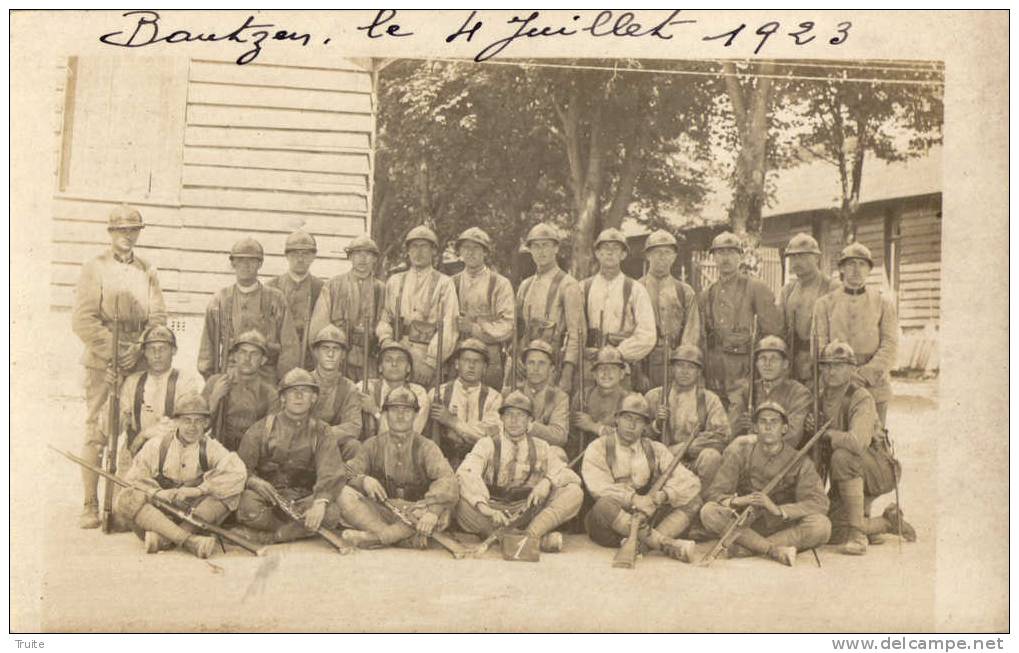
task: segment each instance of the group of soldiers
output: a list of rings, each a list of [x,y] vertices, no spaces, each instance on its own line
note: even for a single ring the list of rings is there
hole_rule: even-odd
[[[832,542],[845,554],[862,555],[887,532],[915,541],[916,535],[895,502],[875,518],[869,505],[897,484],[899,472],[884,430],[898,332],[894,304],[884,292],[865,284],[874,260],[865,246],[851,243],[839,256],[840,283],[820,271],[821,252],[813,237],[798,233],[784,250],[794,276],[777,301],[766,285],[741,269],[741,239],[722,232],[710,245],[719,278],[699,294],[671,273],[680,248],[672,234],[658,230],[646,239],[647,272],[635,280],[620,269],[631,248],[619,229],[604,230],[593,244],[599,272],[580,282],[558,266],[559,233],[547,223],[532,227],[525,242],[537,270],[516,288],[486,263],[495,245],[483,229],[469,228],[455,242],[464,270],[451,277],[435,268],[440,242],[430,227],[416,226],[403,239],[409,268],[378,280],[379,247],[365,234],[345,247],[351,270],[324,282],[309,272],[317,252],[315,237],[300,230],[286,238],[287,272],[263,284],[259,279],[264,250],[253,237],[237,241],[229,255],[236,281],[216,293],[207,308],[195,375],[175,366],[176,336],[166,325],[166,311],[155,269],[133,252],[144,223],[138,210],[122,204],[109,215],[110,250],[84,265],[73,311],[73,329],[83,342],[87,410],[82,529],[101,524],[96,465],[112,454],[126,487],[108,507],[118,528],[136,531],[150,553],[178,546],[202,558],[214,554],[215,539],[158,506],[173,505],[260,544],[288,542],[328,530],[350,547],[425,546],[451,528],[486,538],[514,534],[546,552],[560,551],[567,529],[583,530],[599,545],[618,548],[635,535],[641,548],[690,562],[696,540],[716,539],[732,527],[740,511],[752,507],[754,516],[737,529],[729,555],[760,555],[792,566],[798,553]],[[120,394],[117,414],[103,415],[113,389]]]

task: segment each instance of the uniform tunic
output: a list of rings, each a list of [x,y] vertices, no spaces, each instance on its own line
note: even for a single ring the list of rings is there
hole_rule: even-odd
[[[335,277],[326,282],[316,302],[309,329],[311,339],[330,323],[346,333],[349,323],[351,340],[347,359],[348,365],[348,377],[360,380],[363,361],[363,350],[365,317],[368,317],[370,350],[375,347],[375,328],[379,321],[385,298],[385,284],[371,275],[360,277],[353,270]],[[376,366],[376,357],[370,354],[368,367],[370,375]]]
[[[170,374],[174,370],[170,369],[159,375],[155,375],[151,370],[134,373],[125,380],[121,387],[120,406],[121,411],[120,426],[126,433],[137,432],[137,437],[145,440],[175,430],[171,414],[166,414],[167,404],[173,405],[176,399],[191,393],[198,393],[202,390],[203,382],[196,374],[177,370],[178,377],[174,386],[173,396],[167,401]],[[142,389],[141,403],[136,414],[135,401],[139,383],[144,374],[146,380]],[[159,423],[160,428],[154,428]],[[127,444],[126,438],[122,441]]]
[[[483,383],[469,388],[458,378],[441,386],[439,396],[443,402],[459,419],[477,439],[495,434],[501,426],[501,419],[498,411],[502,403],[502,396],[493,388],[487,387],[483,404],[481,398]],[[470,451],[474,441],[461,444],[454,439],[460,437],[453,434],[452,429],[442,428],[442,451],[452,460],[459,460]]]
[[[550,382],[541,386],[535,387],[525,383],[516,388],[531,399],[534,414],[529,433],[551,445],[562,448],[566,447],[569,433],[570,413],[570,403],[568,395]],[[504,390],[503,398],[507,397],[510,391]]]
[[[219,403],[213,405],[210,399],[212,392],[222,375],[215,375],[209,379],[203,391],[203,396],[210,401],[210,409],[212,413],[212,435],[231,451],[236,451],[240,445],[241,439],[250,426],[267,415],[275,406],[278,395],[276,387],[268,383],[259,375],[231,383],[229,391]],[[220,417],[219,410],[226,410],[225,415]],[[219,426],[222,422],[223,432],[219,432]],[[226,407],[220,409],[220,404]]]
[[[287,306],[287,310],[298,344],[298,365],[310,370],[314,365],[310,352],[310,343],[316,332],[310,332],[310,319],[324,284],[323,280],[309,273],[301,279],[297,279],[288,272],[269,281],[266,285],[280,291],[283,295]]]
[[[221,366],[227,357],[229,347],[235,337],[251,329],[257,329],[268,341],[267,361],[263,367],[262,372],[267,381],[273,382],[298,365],[300,344],[290,317],[283,294],[278,289],[267,287],[256,281],[254,288],[249,291],[243,290],[235,284],[218,291],[207,306],[198,359],[198,370],[207,380],[212,374],[224,371]]]
[[[820,297],[842,287],[839,282],[819,272],[807,282],[797,277],[785,285],[780,293],[779,306],[784,322],[784,339],[790,352],[792,378],[806,384],[811,384],[813,359],[810,352],[814,307]]]
[[[658,339],[656,349],[665,345],[663,336],[668,336],[671,347],[675,348],[679,344],[701,346],[701,336],[702,328],[700,312],[695,292],[691,286],[669,275],[657,277],[649,273],[639,280],[647,289],[656,320]]]
[[[375,332],[380,341],[400,335],[399,341],[409,347],[412,353],[415,381],[427,387],[433,383],[431,376],[435,368],[437,358],[444,363],[454,351],[458,337],[454,320],[461,310],[451,278],[432,268],[421,271],[411,268],[405,272],[394,274],[386,283],[384,308]],[[440,319],[444,325],[442,356],[437,357],[438,341],[437,327]]]
[[[252,425],[244,435],[238,454],[251,474],[271,483],[281,492],[293,499],[312,495],[314,500],[325,499],[333,503],[348,478],[336,439],[330,435],[326,424],[314,418],[295,420],[280,412],[270,415]]]
[[[730,425],[721,402],[713,392],[703,389],[705,414],[701,417],[698,413],[697,389],[693,388],[683,391],[673,385],[669,394],[669,432],[662,437],[662,441],[673,451],[693,438],[685,458],[695,459],[704,449],[711,449],[722,452],[731,440]],[[653,415],[657,411],[663,392],[663,388],[656,388],[647,393],[646,397]]]
[[[364,476],[372,476],[386,487],[424,487],[424,492],[421,498],[406,497],[406,501],[423,501],[428,510],[441,517],[449,512],[459,498],[458,484],[452,468],[434,443],[416,432],[409,437],[399,438],[388,433],[369,438],[350,464],[352,479],[349,486],[364,493]],[[415,445],[418,449],[418,461],[413,456]],[[405,499],[405,497],[390,495],[391,499]]]
[[[647,291],[643,285],[631,279],[632,287],[624,307],[624,289],[627,277],[621,271],[610,281],[599,273],[584,281],[582,288],[587,288],[585,299],[588,329],[596,332],[603,323],[609,344],[614,344],[627,362],[633,363],[641,360],[650,353],[656,343],[656,327],[654,310]],[[588,346],[597,346],[591,342]]]
[[[362,432],[362,415],[357,386],[350,380],[337,374],[329,379],[325,377],[316,369],[311,375],[319,385],[318,398],[312,412],[313,416],[330,426],[329,431],[339,442],[350,438],[359,440]]]
[[[797,448],[802,444],[804,422],[808,413],[812,408],[812,395],[805,386],[789,378],[782,378],[770,383],[759,378],[755,383],[755,408],[767,401],[778,403],[786,410],[789,428],[784,440],[790,447]],[[747,413],[747,389],[745,384],[735,393],[729,414],[730,423],[735,425],[738,419]],[[744,433],[735,433],[735,435],[744,435]]]
[[[607,498],[625,507],[630,505],[634,495],[652,481],[652,471],[656,475],[663,473],[672,462],[672,456],[667,447],[657,441],[648,441],[655,452],[656,469],[652,470],[640,439],[629,445],[625,445],[614,430],[595,441],[586,450],[582,465],[582,476],[587,489],[595,499]],[[662,487],[671,506],[677,508],[684,506],[697,499],[700,491],[700,482],[694,474],[680,464]],[[610,469],[606,457],[606,442],[610,437],[615,442],[615,466]]]
[[[891,396],[890,372],[896,361],[899,332],[896,310],[892,297],[876,288],[865,287],[862,293],[856,294],[846,288],[821,297],[815,305],[815,326],[821,349],[834,339],[846,342],[852,347],[856,357],[858,375],[878,403],[888,402]]]
[[[193,485],[200,477],[202,481],[195,486],[204,493],[221,501],[231,510],[236,510],[247,476],[245,465],[236,453],[228,451],[219,442],[206,437],[206,456],[209,469],[202,474],[200,467],[200,440],[186,445],[177,434],[170,440],[162,470],[158,469],[162,438],[151,438],[134,458],[131,467],[123,479],[128,482],[159,490],[156,479],[160,474],[180,485]]]
[[[388,431],[388,424],[381,411],[385,399],[391,391],[397,387],[406,387],[414,393],[418,400],[419,408],[414,419],[412,428],[415,433],[423,433],[429,418],[432,394],[428,392],[421,386],[415,383],[404,383],[392,385],[384,379],[378,378],[371,378],[368,384],[368,393],[373,399],[378,412],[366,417],[372,421],[369,429],[370,433],[381,434]]]
[[[579,362],[583,332],[583,300],[577,280],[557,266],[552,266],[548,271],[530,276],[522,282],[517,293],[517,318],[520,322],[520,352],[534,339],[543,339],[561,353],[560,364],[568,362],[575,366]]]
[[[473,319],[478,328],[478,332],[471,334],[465,332],[460,334],[462,338],[475,337],[485,343],[490,358],[485,377],[487,383],[494,387],[500,387],[503,379],[502,344],[510,342],[512,337],[515,306],[513,289],[508,279],[485,266],[475,275],[466,269],[452,277],[457,292],[460,310],[460,315]]]
[[[525,435],[514,440],[503,431],[498,436],[501,449],[498,471],[495,467],[495,438],[486,438],[479,441],[467,456],[457,470],[462,499],[472,506],[490,502],[492,488],[506,489],[526,487],[531,489],[546,477],[551,481],[553,488],[560,488],[572,484],[580,486],[580,478],[557,456],[553,454],[550,446],[542,440]],[[530,463],[529,444],[533,444],[535,451],[535,464],[532,470]]]
[[[701,293],[699,300],[701,315],[704,321],[706,336],[705,378],[708,387],[727,400],[731,399],[730,395],[736,388],[739,381],[749,375],[749,354],[754,343],[750,343],[754,316],[758,318],[758,339],[768,335],[782,335],[782,318],[776,307],[773,292],[761,281],[739,272],[726,279],[717,280]]]

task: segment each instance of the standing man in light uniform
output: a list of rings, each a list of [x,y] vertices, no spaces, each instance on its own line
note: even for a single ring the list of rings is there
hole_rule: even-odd
[[[166,311],[156,269],[133,252],[144,224],[140,211],[123,203],[110,212],[107,229],[111,244],[110,249],[84,265],[77,286],[71,319],[72,329],[86,347],[81,361],[85,368],[85,397],[86,403],[85,436],[81,457],[91,464],[98,466],[108,436],[98,422],[111,392],[107,373],[115,363],[123,376],[141,368],[139,337],[146,328],[166,324]],[[78,526],[87,529],[98,528],[100,524],[98,512],[98,474],[82,468],[84,502]],[[112,324],[116,317],[120,322],[120,342],[113,343]]]
[[[471,227],[463,232],[457,241],[458,252],[465,265],[464,270],[453,276],[453,283],[457,293],[460,309],[457,325],[461,338],[476,338],[487,345],[489,361],[484,380],[488,386],[500,388],[504,378],[503,345],[509,343],[512,337],[514,313],[514,292],[509,280],[486,265],[486,257],[492,252],[492,243],[488,234],[479,228]]]
[[[806,385],[811,385],[813,364],[810,339],[812,330],[814,309],[819,298],[839,288],[840,284],[823,273],[819,267],[821,251],[817,241],[806,233],[798,233],[789,242],[784,252],[790,271],[797,277],[784,285],[779,298],[779,307],[784,319],[784,339],[789,348],[790,378]]]
[[[285,299],[289,316],[299,344],[299,353],[297,365],[310,370],[314,365],[310,352],[310,340],[318,332],[309,330],[311,317],[324,284],[323,280],[310,273],[310,268],[316,257],[318,244],[313,236],[300,229],[289,235],[285,242],[285,254],[288,264],[288,271],[265,284],[280,291]]]
[[[603,231],[597,238],[594,248],[599,267],[598,273],[584,280],[581,285],[585,309],[588,334],[585,353],[585,363],[592,367],[603,341],[617,349],[628,366],[638,363],[652,351],[656,341],[656,330],[654,309],[645,287],[623,273],[620,267],[629,250],[624,234],[618,229],[611,228]],[[624,386],[628,388],[629,378],[629,374],[624,380]]]
[[[442,365],[454,351],[457,342],[456,319],[460,311],[457,295],[450,278],[434,268],[434,261],[439,249],[438,238],[430,228],[422,225],[409,230],[404,242],[410,262],[409,270],[393,275],[386,284],[385,305],[376,329],[376,335],[380,341],[391,338],[408,346],[413,356],[413,381],[427,388],[434,385],[434,371],[437,364]],[[442,351],[438,352],[437,327],[440,320],[443,324],[444,334]]]
[[[843,288],[820,298],[815,305],[815,327],[821,350],[829,343],[837,340],[847,342],[855,353],[856,366],[852,378],[874,396],[881,423],[885,425],[888,403],[891,398],[890,371],[896,363],[899,330],[894,299],[880,289],[866,286],[866,282],[874,263],[870,252],[863,244],[853,243],[842,250],[838,264],[843,277]]]
[[[519,347],[521,351],[533,340],[540,339],[550,344],[557,354],[561,367],[557,374],[559,387],[569,395],[573,392],[574,376],[583,348],[583,302],[578,281],[558,266],[557,257],[560,245],[560,238],[555,228],[545,223],[539,223],[530,230],[526,239],[526,246],[536,266],[536,273],[522,282],[518,289],[516,301],[516,317],[518,324]]]
[[[378,246],[367,233],[353,239],[344,249],[352,265],[349,271],[334,277],[326,283],[320,295],[311,319],[310,333],[317,334],[329,323],[350,334],[349,351],[347,361],[347,377],[358,382],[362,380],[362,368],[364,360],[364,326],[367,318],[369,332],[368,373],[377,366],[377,358],[374,351],[375,331],[384,304],[385,284],[374,276],[380,252]]]

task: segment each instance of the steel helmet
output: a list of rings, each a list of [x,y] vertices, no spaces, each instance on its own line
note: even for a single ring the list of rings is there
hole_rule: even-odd
[[[818,360],[821,363],[840,363],[855,364],[856,360],[854,351],[850,345],[842,341],[833,341],[824,347]]]
[[[409,407],[418,412],[420,406],[416,394],[406,386],[401,386],[391,390],[384,399],[382,410],[384,411],[392,407],[400,406]]]
[[[255,238],[247,237],[236,242],[231,249],[230,259],[241,258],[254,258],[260,260],[264,260],[264,252],[261,244]]]
[[[817,242],[813,237],[805,233],[796,233],[790,240],[784,252],[785,256],[805,253],[821,255],[821,251]]]
[[[533,241],[542,240],[548,240],[556,242],[558,244],[561,240],[556,228],[546,223],[539,223],[530,229],[525,240],[526,244],[530,245]]]
[[[268,346],[266,338],[256,329],[252,329],[241,333],[241,334],[235,337],[230,347],[230,353],[242,344],[248,344],[260,348],[264,355],[268,350]]]
[[[139,211],[135,208],[126,204],[122,203],[113,208],[108,217],[108,230],[131,230],[144,228],[142,217]]]
[[[424,240],[430,242],[437,250],[439,246],[438,238],[432,229],[424,225],[419,225],[410,230],[407,234],[404,240],[405,247],[415,240]]]
[[[542,339],[533,339],[528,345],[521,354],[522,360],[527,361],[528,352],[535,351],[543,353],[551,359],[554,363],[555,359],[555,352],[551,345]]]
[[[770,410],[780,414],[785,422],[788,423],[788,414],[784,407],[779,403],[772,401],[765,401],[756,408],[754,412],[754,419],[756,419],[761,412],[766,410]]]
[[[850,259],[860,259],[866,261],[871,268],[875,265],[870,251],[867,247],[860,243],[854,242],[843,249],[840,255],[839,261],[839,265]]]
[[[349,344],[345,333],[336,326],[331,323],[320,329],[313,339],[311,345],[313,348],[323,343],[328,342],[334,343],[342,346],[345,350],[349,350]]]
[[[174,417],[178,417],[184,415],[200,415],[209,416],[211,413],[207,400],[202,396],[195,392],[187,392],[174,403]]]
[[[147,329],[142,336],[142,346],[154,343],[161,342],[168,343],[176,349],[177,345],[175,334],[167,327],[162,325],[156,325]]]
[[[629,393],[621,402],[616,412],[617,416],[623,413],[629,413],[638,415],[642,417],[647,421],[651,421],[652,416],[649,404],[645,397],[638,393]]]
[[[285,253],[289,253],[293,251],[308,251],[317,252],[317,244],[314,236],[302,230],[297,230],[290,234],[285,241]]]
[[[310,387],[318,391],[319,387],[312,374],[302,368],[294,368],[285,374],[279,383],[278,389],[281,394],[287,390],[296,387]]]
[[[740,238],[734,233],[726,231],[719,234],[713,239],[710,247],[710,251],[726,249],[732,249],[742,251],[742,244]]]
[[[755,349],[755,357],[762,352],[767,351],[775,351],[780,353],[788,359],[788,352],[786,344],[782,338],[773,335],[769,335],[761,339],[758,343]]]
[[[670,233],[664,230],[658,230],[649,235],[645,242],[644,249],[645,254],[650,250],[657,247],[669,247],[678,252],[678,243],[676,238]]]
[[[695,364],[703,369],[703,352],[699,346],[686,344],[677,346],[670,354],[670,362],[678,362],[683,361]]]
[[[503,402],[498,411],[500,415],[508,408],[516,408],[524,411],[533,417],[533,403],[529,396],[518,390],[515,390],[509,394]]]
[[[380,251],[374,240],[367,233],[358,236],[351,240],[347,245],[344,250],[348,257],[356,251],[370,251],[379,257]]]
[[[603,243],[614,242],[621,244],[626,252],[629,253],[629,247],[625,236],[621,230],[614,228],[608,228],[601,232],[595,242],[593,249],[597,250]]]
[[[488,234],[483,230],[477,227],[470,227],[463,232],[458,238],[456,242],[458,247],[465,241],[473,242],[483,247],[490,252],[492,251],[492,241]]]
[[[459,357],[463,351],[473,351],[479,353],[484,357],[486,362],[489,362],[489,355],[485,344],[476,338],[467,338],[459,343],[456,350],[457,357]]]
[[[382,359],[385,351],[395,350],[403,353],[408,363],[408,376],[413,376],[413,356],[410,349],[405,345],[391,338],[388,338],[380,343],[378,359],[379,369],[381,370]]]
[[[625,368],[626,363],[621,353],[615,346],[607,345],[599,350],[595,361],[592,367],[593,370],[602,365],[616,365]]]

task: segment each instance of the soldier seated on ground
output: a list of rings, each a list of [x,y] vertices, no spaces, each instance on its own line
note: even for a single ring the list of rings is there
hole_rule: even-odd
[[[381,378],[369,378],[367,393],[359,393],[363,418],[366,422],[365,432],[370,435],[383,433],[388,427],[386,420],[381,419],[383,400],[396,388],[405,387],[411,390],[416,397],[419,407],[414,417],[413,430],[418,433],[423,433],[428,419],[431,402],[429,393],[421,386],[410,381],[413,373],[413,358],[410,350],[404,345],[390,338],[380,344],[378,372]]]
[[[309,372],[297,367],[284,375],[279,386],[282,409],[267,416],[250,427],[245,434],[238,452],[248,470],[246,488],[241,496],[237,517],[243,535],[254,541],[265,543],[280,543],[313,536],[320,526],[333,529],[340,521],[340,512],[335,502],[338,494],[346,479],[344,465],[336,439],[330,434],[328,425],[310,415],[318,394],[318,386]],[[294,521],[278,508],[278,500],[291,502],[296,512],[304,515],[303,522]]]
[[[173,432],[148,440],[136,456],[124,479],[134,485],[152,488],[159,498],[191,512],[195,516],[212,524],[220,524],[237,506],[245,481],[245,466],[236,454],[228,451],[218,442],[205,436],[210,414],[206,400],[195,393],[181,397],[176,405]],[[147,554],[179,546],[200,558],[211,557],[217,542],[211,537],[196,534],[194,526],[188,523],[177,524],[175,520],[150,503],[145,493],[135,488],[126,488],[120,492],[114,506],[117,517],[126,520],[144,542]]]
[[[703,356],[700,348],[694,345],[681,345],[674,349],[670,356],[672,379],[667,403],[662,399],[664,388],[655,388],[645,396],[656,419],[652,424],[652,429],[674,455],[688,445],[682,463],[696,473],[701,483],[702,490],[708,488],[721,463],[722,452],[730,440],[729,423],[720,399],[702,385]]]
[[[330,426],[329,433],[337,440],[344,460],[350,460],[355,456],[361,445],[362,417],[359,392],[355,383],[341,374],[344,360],[349,350],[346,335],[336,326],[328,324],[315,335],[312,341],[312,347],[315,366],[312,377],[319,387],[318,397],[312,415]]]
[[[825,514],[828,508],[828,500],[822,483],[810,458],[805,456],[782,479],[768,495],[761,491],[789,462],[796,454],[796,449],[784,439],[789,427],[784,407],[776,402],[763,402],[755,412],[755,434],[737,438],[726,450],[722,464],[713,482],[705,494],[707,501],[700,513],[703,526],[716,535],[723,535],[736,518],[737,512],[752,506],[755,511],[736,537],[730,556],[761,555],[791,567],[795,562],[797,552],[817,547],[828,541],[832,526]]]
[[[866,517],[867,509],[874,499],[894,489],[897,463],[892,460],[872,394],[852,381],[856,360],[852,349],[846,342],[836,341],[825,346],[820,356],[822,394],[821,398],[822,420],[832,419],[832,423],[822,440],[821,466],[830,470],[832,484],[831,497],[832,544],[842,544],[840,551],[848,555],[865,555],[870,537],[901,530],[906,541],[915,541],[916,533],[895,503],[890,504],[879,518]]]
[[[755,365],[757,372],[753,393],[755,407],[767,401],[778,403],[785,409],[788,421],[788,429],[784,439],[791,447],[798,447],[805,442],[803,429],[804,421],[812,403],[811,393],[806,387],[791,378],[788,354],[785,342],[777,336],[766,336],[760,340],[755,349]],[[753,432],[752,409],[748,411],[749,391],[746,382],[735,392],[733,403],[730,407],[729,420],[732,425],[734,435],[741,435]]]
[[[660,491],[648,494],[654,482],[672,463],[672,455],[664,444],[643,436],[652,417],[647,402],[638,392],[627,396],[617,411],[617,426],[591,444],[584,454],[582,473],[585,485],[597,501],[584,520],[587,532],[594,542],[607,547],[618,547],[629,533],[631,521],[639,510],[647,519],[638,532],[639,541],[647,548],[660,551],[676,559],[689,562],[695,548],[692,540],[676,539],[686,531],[701,506],[699,479],[682,465],[677,466]]]
[[[457,521],[464,531],[487,536],[501,527],[510,526],[524,529],[527,537],[538,543],[542,551],[559,552],[563,545],[562,534],[554,530],[579,512],[583,499],[580,479],[564,462],[551,445],[529,433],[533,418],[533,403],[523,392],[515,391],[508,396],[499,409],[502,422],[500,432],[495,438],[484,438],[477,443],[457,470],[461,497],[457,507]]]
[[[230,451],[237,451],[243,436],[250,426],[266,416],[272,410],[277,398],[277,390],[260,372],[266,358],[267,345],[264,336],[258,330],[248,330],[234,339],[229,352],[232,363],[227,372],[210,377],[203,391],[213,413],[212,424],[212,435]]]
[[[360,547],[377,547],[405,543],[422,548],[426,547],[428,538],[433,532],[446,530],[458,496],[458,487],[453,471],[436,444],[422,436],[413,426],[418,407],[416,395],[406,387],[398,387],[387,395],[383,408],[387,427],[382,433],[367,440],[347,469],[351,478],[340,494],[339,503],[344,523],[353,529],[343,531],[343,540]],[[386,504],[386,500],[416,524],[416,529],[406,524]]]
[[[582,433],[583,443],[576,444],[576,451],[582,451],[590,441],[609,432],[615,423],[617,411],[623,400],[630,393],[621,385],[627,370],[622,356],[614,346],[608,345],[599,351],[593,365],[594,386],[584,389],[585,395],[582,399],[579,395],[573,398],[573,426]],[[579,406],[584,406],[584,410],[580,410]]]
[[[553,348],[544,340],[536,339],[531,341],[522,354],[525,379],[517,388],[505,387],[502,395],[507,396],[515,390],[523,392],[532,402],[533,410],[532,421],[528,433],[547,442],[558,450],[560,456],[567,445],[569,430],[569,396],[554,383],[555,355]]]
[[[442,385],[438,393],[440,401],[431,405],[431,417],[441,425],[441,436],[440,447],[452,466],[458,465],[478,440],[498,433],[500,421],[498,411],[502,398],[498,391],[484,384],[483,380],[488,359],[488,352],[483,342],[469,337],[458,345],[456,362],[457,378]]]

